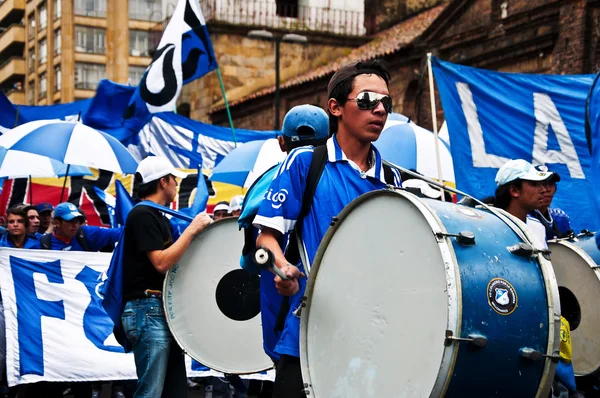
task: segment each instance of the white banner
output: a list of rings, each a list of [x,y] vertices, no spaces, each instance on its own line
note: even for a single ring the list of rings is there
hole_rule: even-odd
[[[92,381],[130,379],[136,378],[133,354],[125,354],[112,335],[113,324],[101,306],[101,297],[98,292],[112,255],[105,253],[71,252],[0,248],[0,280],[6,327],[7,359],[7,377],[10,386],[41,381]],[[206,372],[192,370],[191,360],[187,359],[188,377],[199,377],[222,374],[211,371]],[[251,378],[273,380],[273,371],[266,374],[252,375]]]

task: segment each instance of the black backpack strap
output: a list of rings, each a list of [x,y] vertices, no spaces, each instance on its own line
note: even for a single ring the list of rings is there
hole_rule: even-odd
[[[41,249],[47,250],[51,250],[51,234],[47,233],[47,234],[42,235],[40,239],[40,243]]]
[[[314,148],[313,155],[306,180],[306,184],[303,196],[301,210],[296,222],[294,229],[291,231],[285,256],[288,261],[293,264],[297,264],[300,260],[300,249],[298,246],[298,237],[301,237],[302,222],[309,212],[312,206],[314,195],[319,181],[327,161],[327,149],[326,145],[321,145]]]
[[[296,221],[295,228],[291,231],[285,254],[286,259],[293,264],[297,264],[300,260],[300,249],[298,245],[298,237],[301,236],[301,228],[303,219],[309,212],[312,206],[315,191],[327,161],[327,149],[326,145],[319,145],[314,148],[313,155],[306,180],[306,184],[303,196],[301,211]],[[286,318],[290,308],[290,300],[289,296],[284,296],[280,308],[274,327],[276,333],[283,330]]]
[[[390,185],[395,185],[395,177],[392,168],[388,165],[384,163],[383,164],[384,178],[387,184]]]
[[[76,238],[77,241],[84,251],[88,252],[93,251],[86,238],[85,235],[83,228],[80,227],[77,231]]]

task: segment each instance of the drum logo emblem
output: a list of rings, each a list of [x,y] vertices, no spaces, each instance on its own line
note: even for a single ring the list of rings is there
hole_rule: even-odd
[[[500,278],[494,278],[489,282],[487,290],[488,302],[494,311],[501,315],[509,315],[513,313],[517,307],[518,299],[516,291],[510,283],[504,279]]]

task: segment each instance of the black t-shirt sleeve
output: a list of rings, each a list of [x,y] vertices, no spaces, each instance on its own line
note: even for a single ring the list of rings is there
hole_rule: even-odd
[[[170,246],[172,241],[171,237],[165,237],[160,224],[159,218],[150,213],[140,213],[130,225],[132,228],[132,236],[134,237],[136,247],[139,252],[145,252],[157,250],[162,250]]]

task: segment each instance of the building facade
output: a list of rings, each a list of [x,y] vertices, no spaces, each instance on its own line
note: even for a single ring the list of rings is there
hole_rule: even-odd
[[[151,59],[153,36],[161,34],[157,22],[162,21],[169,5],[163,0],[0,0],[0,88],[12,102],[17,104],[42,105],[69,102],[93,96],[98,83],[105,78],[124,84],[137,84]]]

